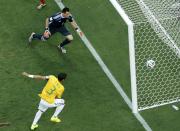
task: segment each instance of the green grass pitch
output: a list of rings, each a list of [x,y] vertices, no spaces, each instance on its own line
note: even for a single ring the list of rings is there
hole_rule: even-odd
[[[63,96],[66,102],[66,106],[60,116],[62,123],[58,124],[52,124],[49,120],[55,109],[49,109],[42,117],[39,122],[39,127],[36,131],[125,131],[144,131],[144,129],[134,116],[122,98],[111,83],[80,39],[69,25],[68,27],[74,35],[74,41],[68,46],[66,55],[61,54],[56,47],[63,39],[62,35],[57,34],[52,37],[47,42],[33,41],[31,46],[26,45],[28,38],[31,32],[43,32],[44,28],[45,18],[60,10],[53,0],[47,0],[47,7],[39,11],[35,9],[39,1],[31,0],[0,0],[0,61],[0,122],[11,122],[10,126],[0,128],[0,131],[28,131],[36,113],[39,101],[38,93],[40,93],[46,81],[41,81],[25,78],[21,76],[21,72],[26,71],[30,73],[46,75],[51,74],[56,74],[61,71],[65,72],[69,75],[64,83],[65,88],[65,92]],[[130,81],[127,32],[127,28],[124,22],[119,16],[108,0],[64,0],[64,2],[71,10],[77,22],[111,71],[130,98]],[[179,120],[180,111],[175,111],[169,106],[162,107],[141,112],[142,115],[153,130],[158,131],[175,131],[180,129]]]

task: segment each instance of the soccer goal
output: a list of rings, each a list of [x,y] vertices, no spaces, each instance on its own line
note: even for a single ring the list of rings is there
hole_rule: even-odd
[[[129,50],[130,69],[131,75],[131,83],[132,105],[132,109],[135,114],[139,111],[156,107],[180,101],[180,0],[110,0],[110,1],[128,26]]]

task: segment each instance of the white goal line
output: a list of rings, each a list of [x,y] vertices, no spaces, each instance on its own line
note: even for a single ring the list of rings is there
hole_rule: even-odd
[[[110,80],[120,94],[123,98],[124,100],[127,104],[130,109],[132,109],[132,105],[130,100],[126,94],[123,90],[122,88],[115,78],[105,64],[102,60],[101,58],[94,48],[85,35],[81,36],[78,34],[79,35],[81,39],[89,50],[100,66],[106,75]],[[147,131],[152,131],[152,130],[145,120],[144,119],[139,113],[133,113],[134,115],[137,119],[142,125],[145,129]],[[63,9],[65,7],[61,0],[55,0],[55,1],[60,8],[61,9]]]

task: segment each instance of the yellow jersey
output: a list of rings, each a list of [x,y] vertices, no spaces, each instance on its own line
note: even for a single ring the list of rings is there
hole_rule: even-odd
[[[38,95],[44,100],[51,104],[54,103],[55,98],[61,98],[64,91],[64,87],[58,80],[55,76],[51,75],[50,74],[48,81],[43,89],[41,94]]]

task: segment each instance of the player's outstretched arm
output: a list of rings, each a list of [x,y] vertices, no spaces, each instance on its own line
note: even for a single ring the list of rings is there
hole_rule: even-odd
[[[49,22],[49,18],[46,18],[45,23],[45,28],[48,28]]]
[[[45,76],[37,75],[33,75],[26,72],[23,72],[22,75],[27,77],[36,79],[45,80],[49,79],[49,76]]]
[[[73,22],[70,22],[72,26],[77,32],[80,36],[83,36],[83,32],[80,30],[76,22],[75,21],[71,21]]]

